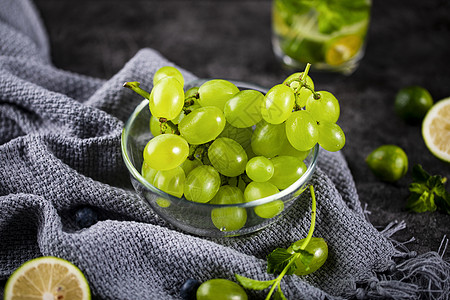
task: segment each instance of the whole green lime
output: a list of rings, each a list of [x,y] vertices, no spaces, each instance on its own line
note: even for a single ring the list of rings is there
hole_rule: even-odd
[[[374,174],[376,176],[381,180],[389,182],[394,182],[398,180],[403,177],[406,173],[408,169],[408,158],[406,154],[403,149],[395,145],[382,145],[376,149],[371,152],[366,158],[366,162],[369,167]]]
[[[400,89],[396,95],[395,100],[395,111],[399,117],[409,123],[418,123],[424,118],[426,114],[433,104],[433,100],[431,95],[425,88],[418,86],[411,86]]]

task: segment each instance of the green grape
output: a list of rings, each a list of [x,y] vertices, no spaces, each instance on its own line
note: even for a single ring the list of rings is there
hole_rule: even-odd
[[[312,91],[311,90],[304,87],[301,87],[295,94],[296,102],[297,106],[301,107],[305,106],[308,98],[312,95]],[[303,74],[303,72],[299,72],[293,74],[286,78],[286,80],[282,83],[289,86],[293,89],[297,90],[301,85],[299,81],[301,77]],[[307,75],[306,79],[306,83],[310,88],[314,90],[314,84],[311,78]]]
[[[148,183],[153,184],[153,181],[158,171],[150,167],[147,162],[144,161],[141,168],[141,174]]]
[[[196,293],[196,300],[247,300],[248,297],[244,289],[238,284],[232,281],[224,279],[210,279],[199,286]]]
[[[225,126],[226,122],[223,113],[219,108],[212,106],[204,107],[196,109],[183,118],[178,125],[179,130],[182,136],[192,145],[197,145],[206,143],[213,140],[221,133]]]
[[[170,66],[164,66],[157,70],[153,78],[153,85],[156,85],[162,78],[171,77],[175,78],[181,85],[182,86],[184,86],[184,80],[183,76],[179,70],[174,67]]]
[[[200,160],[196,159],[192,159],[192,160],[188,158],[179,166],[183,169],[186,176],[194,169],[197,167],[202,165],[202,163]]]
[[[183,108],[179,115],[175,118],[171,120],[173,123],[178,125],[185,116],[194,110],[201,107],[201,106],[197,104],[192,104],[194,105],[191,105],[186,108],[189,111],[187,111],[184,109]]]
[[[154,186],[168,194],[181,198],[184,192],[185,176],[184,170],[179,166],[173,169],[162,171],[158,171],[154,178],[153,183]]]
[[[253,152],[257,155],[264,156],[268,158],[273,157],[277,155],[281,152],[284,141],[286,137],[285,123],[279,124],[270,124],[263,120],[257,124],[251,138],[251,145]]]
[[[180,123],[180,122],[186,115],[184,110],[182,110],[175,118],[171,120],[172,122],[173,123],[177,125]]]
[[[254,208],[255,213],[260,217],[265,219],[269,219],[274,217],[278,215],[282,212],[284,208],[284,204],[282,200],[276,200],[274,201],[266,204],[260,205]]]
[[[216,208],[211,211],[211,218],[213,223],[216,227],[222,231],[233,231],[241,229],[245,225],[247,218],[246,208],[234,207],[222,207],[220,208]],[[213,204],[221,204],[219,205],[245,203],[243,193],[238,187],[231,186],[229,185],[225,185],[221,187],[220,186],[219,190],[212,200],[208,203]]]
[[[288,187],[300,178],[305,172],[307,168],[304,162],[296,157],[288,156],[278,156],[271,159],[274,167],[274,173],[269,182],[276,186],[280,190],[284,189]]]
[[[264,95],[260,92],[255,90],[244,90],[239,92],[226,102],[223,109],[226,120],[233,126],[239,128],[245,128],[250,127],[258,123],[262,119],[261,112],[261,106],[264,99]]]
[[[310,151],[300,151],[296,149],[292,146],[287,138],[286,138],[283,145],[282,149],[278,155],[283,156],[291,156],[296,157],[303,161],[308,155]]]
[[[247,162],[246,169],[246,173],[248,177],[252,180],[256,182],[263,182],[267,181],[271,178],[274,173],[274,166],[271,160],[263,156],[256,156],[251,159]]]
[[[190,200],[196,202],[205,203],[211,200],[216,194],[220,187],[221,181],[219,173],[211,166],[206,165],[202,165],[192,170],[187,176],[185,183],[184,193],[187,200]]]
[[[309,112],[304,110],[300,110],[293,113],[286,122],[286,134],[287,138],[291,144],[294,148],[300,151],[307,151],[316,145],[319,135],[317,122],[313,118]]]
[[[214,106],[218,108],[223,111],[225,103],[234,95],[239,92],[239,89],[232,83],[226,80],[220,79],[214,79],[206,82],[201,85],[198,91],[199,95],[199,101],[200,105],[204,107],[209,106]]]
[[[320,99],[315,99],[313,94],[309,97],[306,103],[306,110],[310,112],[314,120],[318,122],[329,122],[334,123],[338,120],[340,113],[340,108],[338,100],[334,96],[334,95],[329,92],[325,91],[320,91],[316,93],[320,95]]]
[[[235,141],[231,139],[222,137],[223,138],[218,138],[212,143],[208,149],[208,157],[211,163],[218,172],[226,176],[231,177],[237,176],[243,173],[248,160],[247,155],[245,151],[240,144]]]
[[[262,112],[262,118],[269,123],[274,124],[279,124],[285,121],[291,115],[294,105],[295,101],[295,97],[294,93],[291,88],[287,86],[282,84],[278,84],[271,88],[266,94],[262,103],[261,114]]]
[[[319,127],[318,125],[319,133],[318,142],[321,147],[326,150],[332,152],[338,151],[338,150],[342,149],[345,144],[345,136],[343,131],[340,126],[335,123],[325,122],[320,122]]]
[[[178,81],[178,80],[172,77],[165,77],[160,80],[157,83],[153,88],[150,95],[149,104],[151,114],[158,118],[165,118],[171,120],[177,117],[181,111],[184,105],[184,92],[182,86]]]
[[[234,140],[240,144],[244,149],[250,146],[250,140],[253,133],[253,131],[252,127],[244,128],[238,128],[233,126],[229,123],[227,122],[223,130],[218,137],[226,137]]]
[[[156,200],[156,204],[161,207],[164,208],[166,208],[170,206],[171,204],[170,200],[160,197],[159,196]]]
[[[143,155],[144,156],[144,160],[148,165],[150,167],[156,170],[169,170],[181,165],[187,157],[189,153],[189,146],[185,139],[177,135],[168,133],[166,134],[158,135],[150,140],[145,147]]]
[[[150,118],[150,130],[153,136],[157,136],[161,134],[161,131],[159,119],[152,115]]]
[[[244,197],[246,202],[249,202],[263,198],[273,195],[279,192],[278,188],[274,185],[268,182],[260,183],[262,182],[250,182],[247,186],[244,192]],[[277,215],[283,211],[284,207],[284,203],[280,200],[274,200],[272,202],[260,205],[254,208],[255,213],[262,218],[271,218]]]
[[[327,244],[323,238],[312,237],[304,250],[314,255],[313,256],[307,268],[304,264],[299,257],[295,262],[297,268],[294,273],[295,274],[300,276],[309,274],[314,272],[318,269],[324,264],[327,259],[328,255],[328,248]],[[301,239],[289,247],[287,251],[292,254],[294,253],[293,246],[300,247],[303,243],[305,239]]]
[[[185,92],[185,98],[190,98],[192,97],[197,98],[199,89],[199,87],[193,87],[189,89]]]

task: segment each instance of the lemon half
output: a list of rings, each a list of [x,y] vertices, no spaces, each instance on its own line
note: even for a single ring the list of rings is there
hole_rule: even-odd
[[[36,299],[49,300],[59,299],[64,300],[86,300],[91,299],[90,289],[86,279],[81,271],[74,265],[68,261],[55,257],[46,256],[48,257],[40,257],[26,262],[17,269],[9,278],[6,284],[4,298],[6,300]]]
[[[450,162],[450,96],[437,102],[433,105],[424,118],[422,125],[422,135],[427,147],[434,156],[447,162]]]

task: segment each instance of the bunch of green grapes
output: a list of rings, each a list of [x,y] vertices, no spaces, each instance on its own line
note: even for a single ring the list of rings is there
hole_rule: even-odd
[[[170,66],[163,67],[157,71],[153,79],[153,87],[150,93],[140,88],[136,81],[123,84],[148,99],[151,116],[149,127],[154,137],[146,145],[143,155],[142,175],[148,182],[166,193],[195,202],[217,204],[235,204],[249,202],[276,194],[298,180],[307,170],[304,160],[312,148],[318,143],[327,151],[338,151],[345,145],[344,131],[336,124],[340,113],[339,101],[328,91],[314,91],[314,83],[308,75],[310,64],[303,72],[292,74],[283,83],[273,86],[265,95],[259,91],[250,89],[241,90],[230,81],[219,79],[208,80],[200,86],[184,90],[184,78],[179,70]],[[213,225],[224,231],[238,230],[245,225],[247,218],[246,209],[224,205],[211,211]],[[284,205],[281,199],[255,207],[254,213],[261,218],[272,218],[283,211]]]

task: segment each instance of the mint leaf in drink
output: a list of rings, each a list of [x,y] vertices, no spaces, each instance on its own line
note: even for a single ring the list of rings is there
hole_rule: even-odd
[[[312,2],[316,5],[315,9],[319,12],[318,23],[319,31],[322,33],[329,34],[339,30],[343,27],[367,20],[369,19],[370,9],[370,2],[365,0],[355,0],[337,1],[321,0],[317,2]]]
[[[444,183],[448,180],[439,175],[431,175],[425,171],[421,165],[415,165],[412,170],[413,183],[410,184],[409,189],[411,193],[406,206],[409,209],[415,212],[421,213],[421,212],[441,210],[445,213],[450,214],[450,195],[445,188]]]
[[[272,274],[276,273],[280,273],[284,270],[291,260],[293,257],[295,255],[287,251],[287,249],[279,248],[277,248],[267,256],[267,273]],[[296,268],[296,264],[291,264],[287,270],[285,275],[292,275],[294,272]]]

